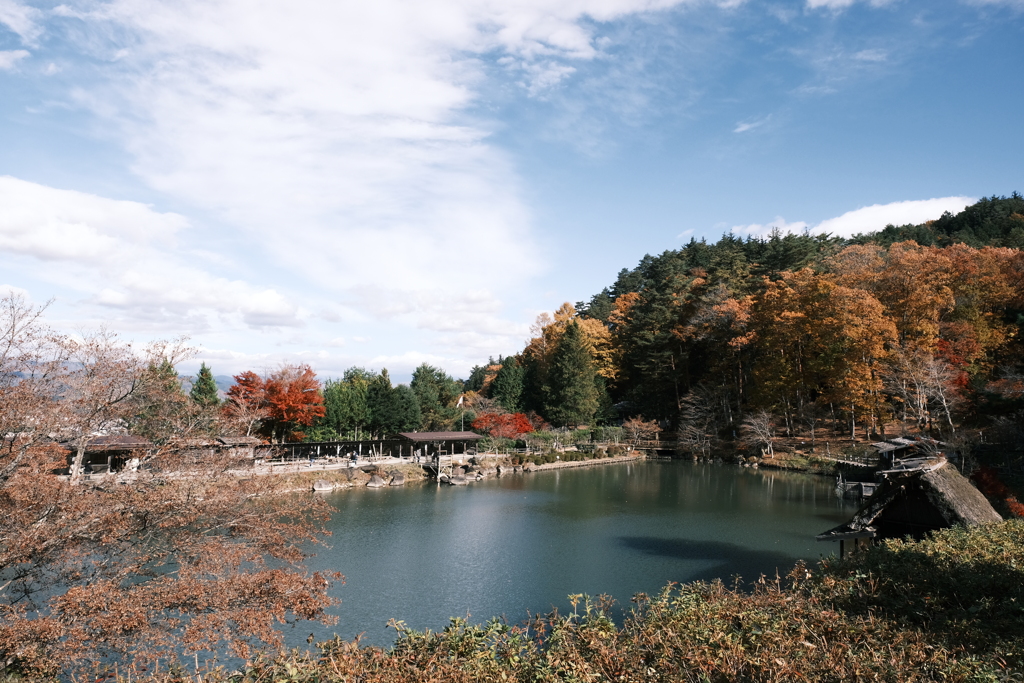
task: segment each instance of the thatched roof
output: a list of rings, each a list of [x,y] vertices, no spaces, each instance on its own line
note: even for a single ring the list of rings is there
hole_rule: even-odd
[[[819,541],[831,541],[855,538],[875,537],[878,532],[876,522],[886,509],[906,492],[912,490],[919,491],[948,526],[961,525],[972,526],[1001,521],[1001,517],[974,485],[943,458],[935,459],[922,459],[914,469],[892,470],[885,473],[886,478],[850,521],[816,536]]]
[[[970,526],[1002,521],[1001,517],[977,488],[951,465],[924,472],[920,478],[925,485],[922,488],[929,500],[940,512],[950,525],[960,524]]]

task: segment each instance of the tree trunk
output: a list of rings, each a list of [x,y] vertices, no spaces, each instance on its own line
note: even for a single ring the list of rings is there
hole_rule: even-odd
[[[86,446],[85,442],[81,442],[76,448],[75,456],[70,471],[70,479],[72,483],[77,483],[81,480],[83,472],[83,463]]]

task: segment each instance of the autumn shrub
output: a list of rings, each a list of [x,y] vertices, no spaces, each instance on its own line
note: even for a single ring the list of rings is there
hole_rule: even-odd
[[[1003,523],[971,528],[955,528],[937,532],[921,542],[892,540],[867,552],[854,554],[842,562],[825,561],[813,594],[849,614],[884,615],[925,633],[933,646],[983,655],[1018,669],[1024,664],[1024,520],[1009,520]]]
[[[668,586],[656,596],[637,595],[629,612],[616,624],[612,600],[571,595],[569,613],[553,612],[516,627],[497,619],[478,626],[457,618],[439,632],[416,632],[394,622],[399,637],[391,648],[364,647],[337,639],[318,644],[316,652],[294,652],[260,656],[230,678],[238,683],[265,681],[360,681],[364,683],[407,683],[433,681],[515,681],[535,683],[578,681],[654,682],[743,681],[774,683],[786,681],[1019,681],[1024,645],[1024,576],[1024,522],[1016,520],[979,528],[944,530],[921,542],[891,541],[844,559],[823,561],[814,571],[800,563],[784,578],[760,579],[747,586],[728,587],[720,581]],[[209,682],[228,677],[223,671],[203,678]]]

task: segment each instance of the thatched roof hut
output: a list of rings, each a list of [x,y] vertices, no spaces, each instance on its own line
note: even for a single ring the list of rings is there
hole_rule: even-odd
[[[957,525],[973,526],[1002,520],[1000,516],[973,484],[943,458],[922,461],[916,468],[892,470],[882,473],[885,479],[850,521],[816,536],[819,541],[840,541],[842,555],[843,541],[852,540],[856,546],[861,539],[914,537],[919,538],[932,531]]]

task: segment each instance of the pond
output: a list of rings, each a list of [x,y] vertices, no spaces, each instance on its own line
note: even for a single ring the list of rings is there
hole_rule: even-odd
[[[347,639],[363,633],[363,643],[385,645],[394,641],[394,631],[385,628],[390,617],[418,629],[440,629],[455,615],[477,623],[502,614],[514,624],[556,606],[564,611],[568,594],[611,595],[623,606],[638,592],[655,593],[671,581],[755,579],[762,574],[786,573],[799,558],[814,561],[837,550],[830,544],[816,542],[813,536],[849,518],[856,506],[836,495],[832,478],[780,471],[678,461],[644,461],[504,476],[458,487],[429,485],[340,491],[325,496],[337,510],[331,522],[331,549],[321,549],[309,567],[341,571],[347,580],[333,590],[343,603],[334,610],[340,621],[330,628],[304,623],[285,635],[290,645],[303,645],[310,628],[318,639],[337,634]]]

